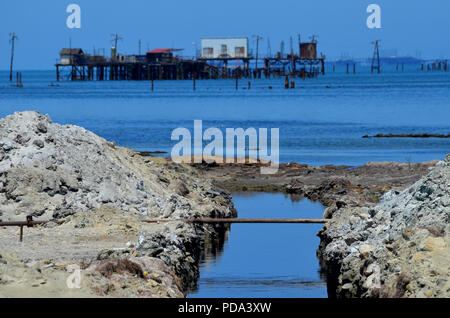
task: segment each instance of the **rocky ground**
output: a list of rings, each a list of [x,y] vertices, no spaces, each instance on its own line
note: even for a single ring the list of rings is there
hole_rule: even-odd
[[[0,119],[0,220],[5,221],[24,221],[26,215],[33,215],[35,220],[53,220],[45,225],[24,229],[24,243],[18,243],[18,227],[2,227],[0,233],[0,283],[2,296],[87,296],[138,296],[180,297],[194,284],[198,274],[199,255],[205,240],[210,240],[215,232],[206,227],[176,222],[165,224],[147,224],[140,221],[147,218],[231,217],[236,215],[229,195],[206,180],[199,178],[194,168],[176,164],[160,158],[143,158],[132,150],[119,147],[80,127],[53,123],[50,118],[35,112],[22,112]],[[66,280],[71,265],[79,266],[87,278],[82,280],[85,288],[74,290],[67,288]]]
[[[441,161],[425,176],[411,186],[401,191],[388,191],[375,207],[343,207],[335,211],[331,220],[320,232],[321,244],[319,252],[323,265],[331,278],[330,287],[335,289],[338,297],[450,297],[450,158],[450,154],[445,161]]]

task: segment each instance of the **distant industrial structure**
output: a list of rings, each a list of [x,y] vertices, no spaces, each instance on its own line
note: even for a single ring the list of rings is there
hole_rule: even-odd
[[[283,76],[288,74],[292,77],[299,77],[303,78],[310,77],[316,77],[319,73],[323,75],[325,74],[325,55],[318,56],[317,51],[317,42],[313,36],[311,42],[302,43],[299,38],[298,44],[299,46],[299,54],[295,54],[294,51],[291,38],[291,47],[290,54],[284,55],[284,43],[282,43],[280,50],[275,57],[268,57],[264,58],[264,74],[267,76],[272,74],[274,75]]]
[[[307,77],[314,77],[325,73],[324,63],[326,57],[317,55],[317,42],[314,36],[309,43],[301,43],[299,37],[297,54],[294,53],[291,37],[291,54],[284,54],[284,43],[282,43],[280,50],[273,56],[268,55],[262,58],[264,62],[261,68],[258,64],[259,54],[259,41],[262,37],[257,36],[256,56],[254,56],[249,49],[249,41],[247,37],[233,37],[201,38],[201,55],[194,58],[189,58],[177,55],[183,49],[167,48],[160,48],[147,51],[145,55],[124,55],[117,52],[117,43],[120,37],[116,34],[109,58],[103,55],[89,54],[85,53],[81,48],[63,48],[60,52],[60,59],[56,65],[56,76],[57,80],[149,80],[211,79],[228,78],[260,78],[263,74],[267,79],[274,76]]]
[[[409,56],[380,56],[379,60],[380,66],[380,72],[383,67],[395,68],[398,71],[404,71],[407,66],[410,70],[414,68],[419,71],[438,71],[449,72],[449,61],[445,59],[435,59],[427,60]],[[372,66],[373,57],[371,58],[345,58],[327,62],[326,65],[334,69],[337,67],[347,67],[347,73],[350,73],[352,68],[355,70],[356,65],[361,66],[367,66],[372,69],[371,64]],[[378,69],[374,67],[374,71],[378,74]]]
[[[333,61],[328,61],[326,65],[331,65],[333,72],[337,66],[343,66],[347,68],[347,73],[350,73],[350,69],[353,68],[353,73],[356,73],[356,65],[363,66],[370,66],[371,73],[381,73],[382,66],[395,67],[396,71],[404,71],[406,66],[412,67],[416,67],[417,71],[442,71],[446,72],[449,71],[448,59],[423,59],[419,57],[420,53],[415,57],[407,55],[405,56],[397,56],[397,50],[380,50],[380,40],[377,40],[371,43],[374,45],[372,58],[354,58],[347,55],[349,54],[343,54],[340,59],[337,59]]]

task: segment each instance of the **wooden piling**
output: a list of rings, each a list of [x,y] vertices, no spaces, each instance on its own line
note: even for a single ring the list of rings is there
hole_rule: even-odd
[[[14,32],[10,34],[10,41],[12,45],[11,46],[11,54],[10,71],[10,82],[14,81],[13,80],[13,70],[14,56],[15,40],[18,38],[16,34]]]

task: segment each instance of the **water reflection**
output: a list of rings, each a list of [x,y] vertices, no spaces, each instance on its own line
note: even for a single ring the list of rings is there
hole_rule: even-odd
[[[200,256],[200,262],[203,266],[207,266],[211,261],[221,257],[224,248],[225,242],[227,242],[229,236],[231,225],[227,224],[219,224],[215,225],[206,225],[205,244],[205,248],[201,251]]]

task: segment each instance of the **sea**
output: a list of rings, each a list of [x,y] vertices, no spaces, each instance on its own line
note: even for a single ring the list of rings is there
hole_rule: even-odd
[[[9,82],[9,71],[0,71],[0,117],[22,110],[36,110],[43,114],[48,114],[55,123],[79,125],[119,145],[142,151],[162,151],[169,156],[173,147],[178,142],[170,137],[175,128],[185,128],[193,132],[194,120],[202,120],[204,130],[211,127],[219,128],[225,136],[226,128],[256,128],[279,128],[279,162],[297,162],[316,166],[328,164],[357,166],[371,161],[421,162],[444,158],[450,151],[450,139],[380,138],[361,138],[366,135],[427,133],[446,134],[450,132],[450,72],[419,72],[416,66],[406,66],[404,72],[396,72],[394,67],[383,69],[381,74],[371,74],[368,68],[358,67],[356,74],[346,74],[344,67],[333,70],[328,66],[325,75],[314,79],[294,79],[295,89],[284,89],[284,78],[253,79],[249,90],[248,79],[239,80],[237,90],[235,80],[197,80],[194,91],[192,81],[155,81],[153,92],[149,81],[136,81],[72,82],[68,80],[56,82],[56,71],[22,71],[23,88],[16,87]]]

